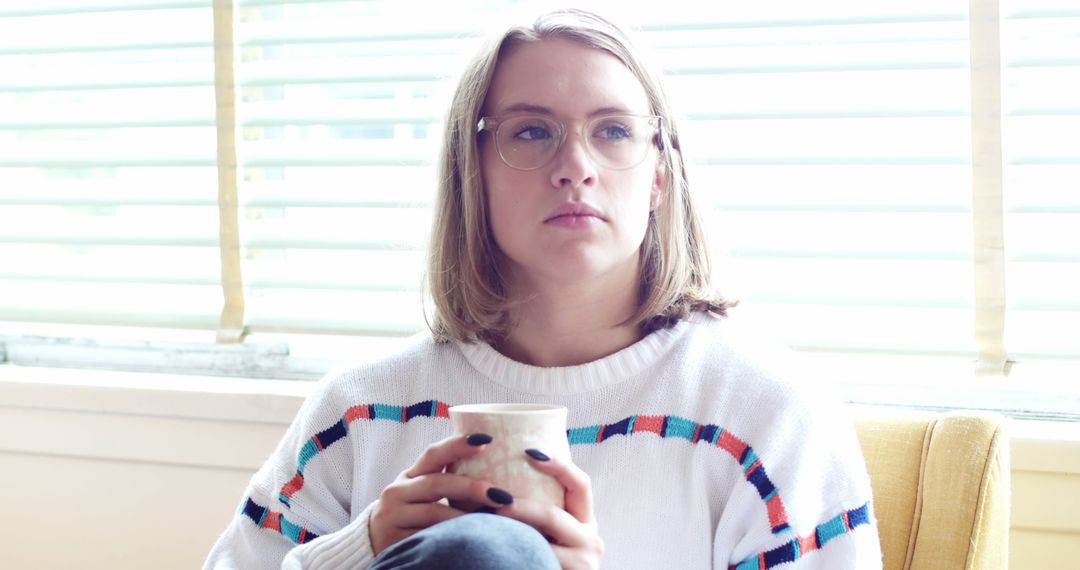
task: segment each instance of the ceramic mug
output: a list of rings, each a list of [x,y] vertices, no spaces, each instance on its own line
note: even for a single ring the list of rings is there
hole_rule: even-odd
[[[563,508],[565,489],[558,481],[532,467],[525,453],[525,449],[536,449],[553,458],[571,461],[566,429],[567,411],[565,407],[534,404],[472,404],[449,407],[449,413],[454,433],[461,435],[481,433],[491,436],[494,440],[476,457],[457,462],[449,467],[448,471],[488,482],[507,491],[516,498],[538,500]],[[454,505],[469,510],[473,505]]]

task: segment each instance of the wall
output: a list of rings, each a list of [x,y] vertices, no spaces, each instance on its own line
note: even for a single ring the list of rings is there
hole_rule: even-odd
[[[1010,544],[1010,568],[1014,570],[1043,569],[1064,569],[1077,567],[1076,553],[1080,548],[1080,424],[1028,423],[1016,422],[1012,430],[1012,514]]]
[[[63,382],[56,381],[56,371],[0,366],[0,487],[3,491],[3,516],[0,520],[0,568],[196,568],[237,507],[248,478],[270,453],[311,384],[281,381],[267,382],[84,372],[65,374]],[[1073,555],[1080,547],[1080,451],[1080,435],[1074,425],[1016,424],[1013,442],[1013,515],[1010,567],[1015,570],[1076,567]]]

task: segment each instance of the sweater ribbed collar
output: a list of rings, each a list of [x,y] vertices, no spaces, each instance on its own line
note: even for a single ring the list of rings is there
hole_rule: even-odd
[[[587,392],[627,380],[654,364],[671,349],[680,336],[685,333],[690,323],[681,321],[671,328],[655,331],[636,343],[606,357],[581,365],[562,367],[539,367],[518,362],[503,355],[486,343],[481,342],[469,343],[459,342],[455,343],[470,365],[491,381],[509,388],[539,395],[567,395]]]

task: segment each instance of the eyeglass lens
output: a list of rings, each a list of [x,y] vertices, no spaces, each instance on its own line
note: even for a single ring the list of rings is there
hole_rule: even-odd
[[[591,158],[605,168],[620,169],[630,168],[639,164],[646,154],[655,132],[654,122],[651,117],[627,116],[603,116],[591,120],[585,124],[582,135]],[[509,167],[521,169],[534,169],[545,165],[552,159],[565,139],[565,127],[559,122],[548,117],[533,115],[519,115],[501,120],[496,131],[496,142],[499,154]]]

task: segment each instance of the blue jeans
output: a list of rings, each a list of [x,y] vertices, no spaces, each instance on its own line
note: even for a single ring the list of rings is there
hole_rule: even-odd
[[[537,531],[524,523],[498,515],[478,513],[461,516],[427,528],[389,547],[376,557],[368,570],[442,569],[457,570],[547,569],[557,570],[561,567],[548,541]]]

